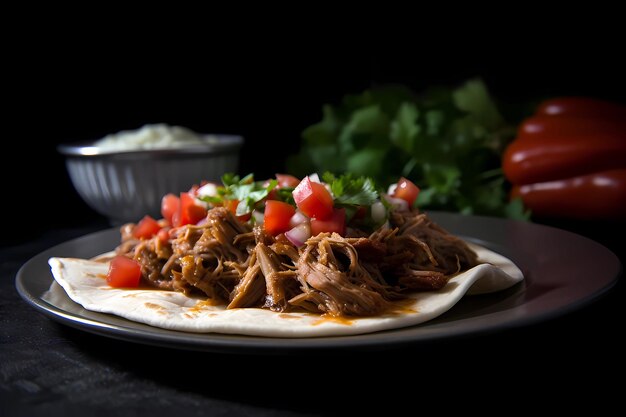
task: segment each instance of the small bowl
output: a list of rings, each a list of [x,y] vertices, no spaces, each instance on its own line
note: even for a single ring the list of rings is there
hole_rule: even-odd
[[[94,142],[58,145],[58,151],[66,157],[66,166],[73,185],[79,194],[90,207],[108,218],[115,225],[127,222],[136,222],[147,214],[160,219],[160,205],[162,197],[168,193],[177,193],[189,190],[193,184],[199,184],[201,180],[218,181],[225,172],[237,172],[239,161],[239,151],[245,141],[241,136],[231,135],[200,135],[206,144],[164,149],[112,151],[104,150],[95,146]]]

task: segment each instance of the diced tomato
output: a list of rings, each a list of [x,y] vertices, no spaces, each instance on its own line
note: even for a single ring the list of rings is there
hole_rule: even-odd
[[[155,219],[148,215],[146,215],[140,220],[133,230],[133,234],[136,238],[141,239],[148,239],[158,233],[161,228],[159,224]]]
[[[162,242],[165,243],[169,241],[170,236],[169,231],[172,229],[167,228],[163,228],[159,230],[157,234],[158,239]]]
[[[393,197],[402,199],[406,201],[410,207],[412,207],[419,194],[420,190],[413,182],[403,177],[401,177],[394,192]]]
[[[322,232],[326,232],[330,233],[335,232],[341,235],[345,235],[345,223],[346,217],[344,208],[340,208],[338,209],[334,209],[331,218],[326,220],[322,220],[314,218],[310,220],[311,230],[311,236],[315,236]]]
[[[274,236],[287,231],[290,230],[290,222],[291,218],[295,213],[295,208],[289,204],[284,202],[273,200],[269,200],[266,204],[264,216],[264,228],[266,232]]]
[[[179,197],[173,194],[167,194],[162,198],[161,207],[161,213],[166,220],[171,224],[173,224],[172,218],[175,213],[179,211],[180,201]]]
[[[184,192],[180,194],[180,206],[178,211],[173,215],[172,222],[173,226],[177,227],[189,224],[195,224],[205,217],[207,214],[207,209],[195,203],[195,197],[188,193]]]
[[[333,198],[323,184],[313,182],[306,176],[294,190],[292,194],[298,207],[303,213],[312,218],[323,219],[321,220],[328,219],[333,215]]]
[[[251,217],[252,213],[245,213],[247,214],[237,216],[237,209],[239,202],[239,200],[235,199],[231,200],[227,200],[224,202],[224,206],[236,216],[236,218],[242,222],[247,222]]]
[[[300,182],[300,180],[294,176],[287,174],[276,174],[276,178],[278,183],[278,186],[282,188],[287,187],[293,188],[297,187]]]
[[[276,190],[282,188],[295,188],[300,183],[299,179],[291,175],[287,174],[276,174],[277,186],[268,193],[267,200],[278,200],[278,194]],[[269,185],[270,179],[264,182],[263,186],[266,187]]]
[[[131,259],[121,255],[117,255],[111,261],[106,279],[108,284],[113,287],[138,287],[141,277],[141,268],[139,263]]]
[[[225,200],[224,203],[224,207],[225,207],[234,214],[236,214],[236,210],[239,202],[240,201],[235,199],[233,200]]]

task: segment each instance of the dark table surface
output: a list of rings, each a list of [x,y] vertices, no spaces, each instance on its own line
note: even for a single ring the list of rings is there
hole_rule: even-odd
[[[480,404],[495,396],[501,399],[546,399],[581,407],[588,405],[599,411],[615,400],[616,385],[607,382],[605,377],[623,369],[624,295],[622,280],[600,300],[568,315],[530,326],[494,333],[373,352],[330,353],[293,356],[252,356],[183,351],[131,343],[91,334],[54,322],[33,309],[20,298],[15,289],[15,275],[22,264],[38,253],[56,244],[105,228],[105,224],[95,224],[88,227],[51,230],[19,245],[0,249],[0,416],[130,415],[248,415],[275,416],[341,414],[395,408],[416,408],[422,401],[443,401],[442,405],[454,405],[455,399],[470,394],[472,403]],[[618,236],[624,225],[552,223],[596,240],[613,250],[624,264],[624,249]],[[598,389],[604,399],[599,402],[591,389]]]

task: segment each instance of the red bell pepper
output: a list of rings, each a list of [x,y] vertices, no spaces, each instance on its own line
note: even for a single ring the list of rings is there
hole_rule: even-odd
[[[590,220],[626,217],[626,169],[618,169],[564,179],[523,185],[514,186],[512,190],[512,197],[521,197],[527,207],[531,208],[532,212],[545,217],[564,217]]]
[[[560,97],[547,100],[540,104],[536,113],[539,115],[577,117],[614,118],[622,120],[626,120],[626,107],[607,101],[585,97]]]
[[[542,140],[535,140],[519,137],[508,146],[504,153],[503,170],[508,179],[514,184],[526,184],[553,180],[591,173],[604,170],[626,167],[626,129],[621,136],[614,134],[558,135]]]
[[[543,115],[536,115],[525,120],[520,126],[518,130],[518,139],[533,139],[548,140],[555,137],[569,136],[607,135],[613,135],[626,140],[626,115],[624,119],[610,118],[604,118],[584,116],[568,117],[558,117]]]
[[[563,217],[581,219],[607,219],[626,218],[626,107],[612,103],[588,98],[557,98],[542,103],[533,117],[527,120],[520,126],[517,137],[505,151],[503,159],[503,171],[508,180],[514,185],[511,195],[521,197],[525,205],[538,217]]]

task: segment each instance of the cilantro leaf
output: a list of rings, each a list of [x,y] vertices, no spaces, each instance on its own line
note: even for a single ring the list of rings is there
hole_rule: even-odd
[[[227,173],[222,176],[223,187],[218,188],[218,196],[206,197],[201,197],[202,200],[214,204],[223,204],[228,200],[239,200],[236,210],[236,215],[241,216],[252,212],[260,201],[267,197],[269,193],[277,186],[277,180],[271,180],[267,183],[258,181],[255,183],[253,174],[249,174],[242,178],[231,173]]]
[[[294,206],[296,205],[293,195],[293,192],[294,188],[292,187],[282,187],[275,190],[276,194],[276,198],[277,200],[285,202]]]
[[[464,111],[473,117],[480,123],[487,128],[492,129],[496,129],[504,124],[504,121],[488,92],[486,87],[482,80],[470,80],[461,87],[454,91],[453,96],[454,102],[459,109]]]
[[[199,199],[205,202],[216,205],[219,205],[223,203],[223,198],[222,198],[218,196],[200,196]]]
[[[522,220],[526,221],[530,219],[531,213],[530,211],[525,209],[522,201],[520,197],[513,199],[505,206],[505,209],[508,217],[512,219],[518,220]]]
[[[415,104],[406,102],[401,105],[395,119],[391,122],[390,138],[391,142],[404,151],[411,154],[414,151],[416,139],[422,128],[417,122],[419,112]]]
[[[337,177],[327,172],[323,174],[323,180],[329,184],[335,200],[336,204],[344,206],[348,205],[363,206],[368,206],[376,202],[379,196],[373,181],[367,177],[356,177],[351,174],[347,174]]]
[[[240,180],[239,176],[232,173],[226,173],[222,176],[221,180],[225,187],[227,187],[231,185],[238,184]]]

